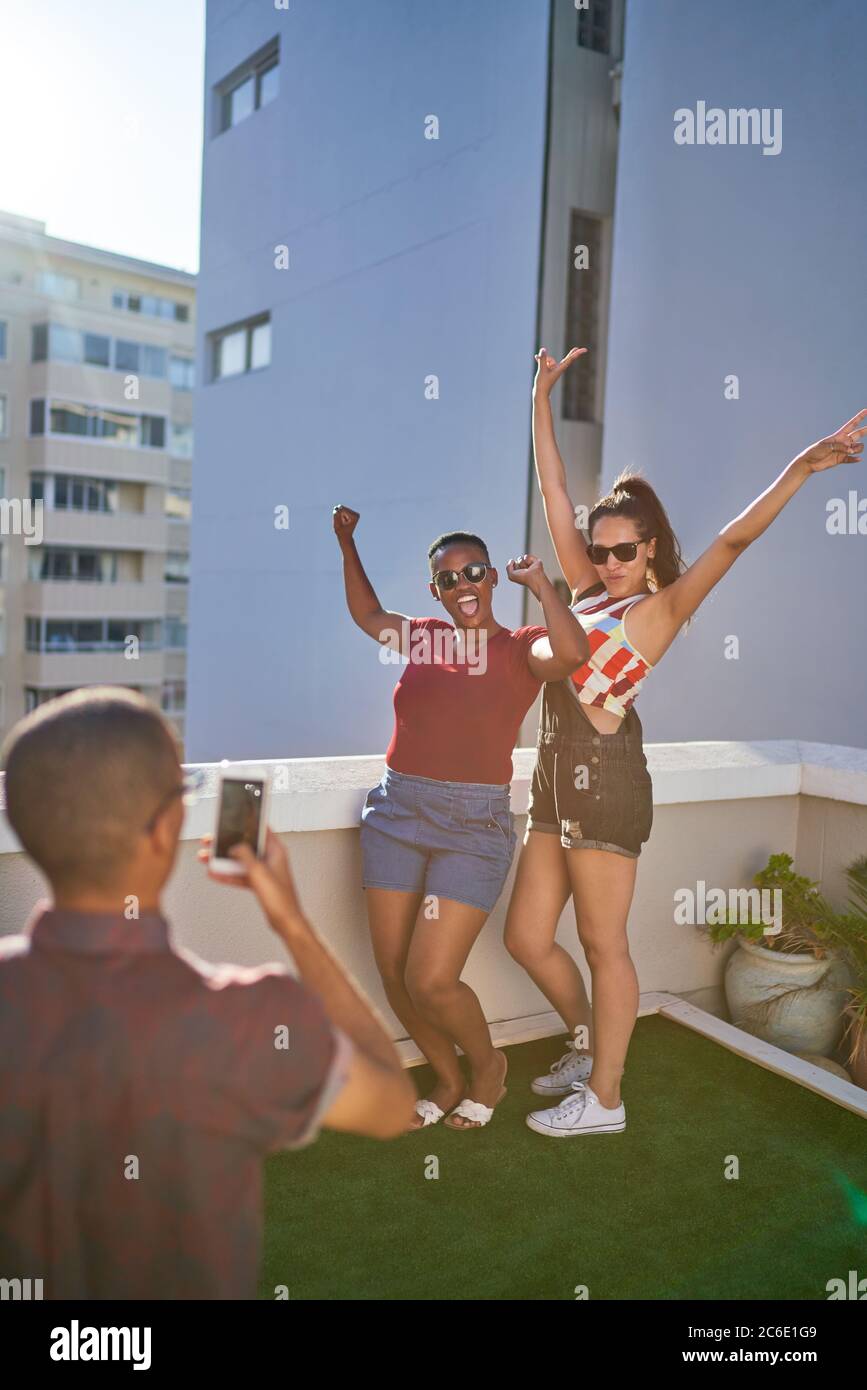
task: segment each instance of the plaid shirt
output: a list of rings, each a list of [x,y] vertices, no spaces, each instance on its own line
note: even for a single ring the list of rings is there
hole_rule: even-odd
[[[347,1036],[330,1024],[318,999],[279,965],[246,969],[210,965],[171,944],[167,922],[156,913],[131,922],[121,916],[63,912],[39,906],[22,935],[0,939],[0,1278],[43,1278],[46,1298],[147,1299],[252,1299],[256,1292],[262,1230],[262,1155],[308,1143],[345,1079],[353,1050]]]

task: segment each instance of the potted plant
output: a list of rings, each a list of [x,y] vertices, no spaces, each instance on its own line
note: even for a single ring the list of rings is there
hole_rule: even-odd
[[[752,879],[757,889],[780,894],[782,925],[779,933],[769,934],[762,920],[746,922],[731,915],[707,926],[714,944],[737,938],[739,948],[728,957],[725,973],[725,993],[732,1022],[744,1030],[790,1052],[829,1056],[837,1049],[843,1032],[844,1016],[852,974],[849,962],[832,933],[833,913],[811,880],[794,872],[792,857],[785,853],[771,855],[766,866]]]
[[[867,855],[854,861],[846,871],[850,894],[850,911],[831,915],[828,925],[828,937],[849,963],[852,977],[844,1010],[846,1026],[844,1045],[847,1050],[846,1063],[855,1084],[867,1089]]]

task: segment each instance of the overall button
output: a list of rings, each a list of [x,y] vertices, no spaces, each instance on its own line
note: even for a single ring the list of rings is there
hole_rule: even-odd
[[[600,743],[600,739],[598,736],[594,736],[592,740],[593,744],[598,746]]]
[[[591,762],[597,765],[599,761],[599,757],[595,755],[594,754],[591,758]]]

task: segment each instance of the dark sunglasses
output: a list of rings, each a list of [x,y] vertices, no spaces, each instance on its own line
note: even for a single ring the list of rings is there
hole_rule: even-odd
[[[585,547],[592,564],[599,566],[606,564],[609,554],[613,554],[618,561],[623,562],[633,561],[636,557],[638,545],[648,542],[653,537],[647,537],[644,541],[619,543],[610,547],[598,544],[589,544]]]
[[[445,570],[437,572],[432,578],[432,583],[443,590],[447,591],[456,587],[462,574],[470,583],[477,584],[482,582],[491,566],[482,562],[475,562],[465,565],[461,571]]]

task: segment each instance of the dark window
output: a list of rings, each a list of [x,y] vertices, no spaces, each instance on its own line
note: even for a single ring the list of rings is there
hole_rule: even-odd
[[[584,0],[584,6],[578,10],[577,42],[579,46],[607,55],[610,50],[611,0]]]
[[[45,400],[33,400],[30,404],[30,431],[31,435],[44,435],[45,429]]]
[[[114,345],[115,355],[115,369],[137,373],[139,369],[139,344],[122,340],[116,340]]]
[[[42,362],[47,359],[48,351],[48,324],[33,325],[32,334],[32,362]]]
[[[216,91],[219,97],[219,123],[221,132],[239,124],[259,109],[274,100],[279,91],[279,50],[276,40],[252,58],[240,69],[236,69],[234,75],[217,86]]]
[[[96,581],[102,579],[102,573],[101,558],[98,552],[82,551],[77,554],[77,580],[82,581]]]
[[[165,418],[156,416],[144,415],[141,418],[141,445],[147,447],[161,449],[165,448]]]
[[[89,333],[84,334],[84,359],[86,363],[103,367],[110,367],[110,338]]]
[[[7,325],[5,321],[0,321],[0,359],[5,359],[7,354]]]
[[[569,264],[567,299],[565,352],[576,346],[586,346],[591,350],[563,377],[562,418],[579,421],[594,421],[596,417],[597,364],[600,338],[599,309],[601,276],[602,230],[601,219],[573,210],[570,219]]]

